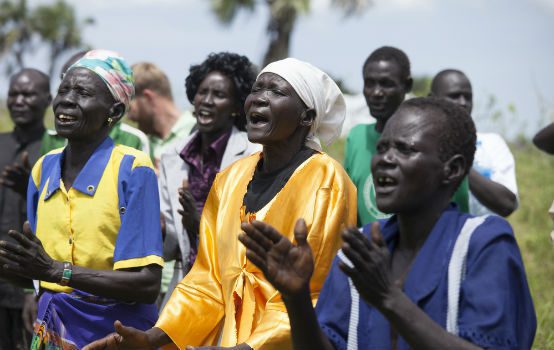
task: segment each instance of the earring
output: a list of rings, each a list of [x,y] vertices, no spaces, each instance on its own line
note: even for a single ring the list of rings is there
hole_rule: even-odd
[[[232,114],[231,112],[231,117],[235,118],[239,116],[239,113],[233,112]]]
[[[113,122],[113,120],[110,116],[107,120],[108,121],[108,125],[111,126]]]

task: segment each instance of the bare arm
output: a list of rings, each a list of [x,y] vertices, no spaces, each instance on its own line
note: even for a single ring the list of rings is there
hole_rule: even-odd
[[[480,202],[492,211],[504,217],[509,216],[517,207],[517,199],[514,193],[500,183],[491,180],[480,174],[475,170],[471,168],[469,175],[469,186],[472,193]]]
[[[542,129],[534,136],[533,141],[536,147],[549,154],[554,154],[554,123],[549,124],[549,125]]]
[[[309,285],[314,266],[311,250],[307,242],[307,229],[303,220],[298,220],[294,230],[297,246],[295,246],[272,227],[262,222],[255,221],[251,224],[241,224],[245,233],[240,235],[239,239],[247,248],[246,257],[261,269],[268,280],[281,294],[288,312],[294,349],[299,350],[319,349],[326,350],[333,350],[334,348],[320,329],[312,304]]]
[[[69,286],[87,292],[100,296],[112,298],[124,301],[132,301],[144,303],[154,303],[160,290],[161,267],[154,265],[147,266],[124,270],[95,270],[77,266],[73,266],[73,271]],[[60,283],[63,272],[63,262],[54,260],[46,253],[40,241],[32,232],[27,222],[22,232],[10,231],[9,235],[20,244],[11,243],[6,241],[0,241],[0,261],[3,270],[10,274],[29,279],[33,279],[55,283]]]

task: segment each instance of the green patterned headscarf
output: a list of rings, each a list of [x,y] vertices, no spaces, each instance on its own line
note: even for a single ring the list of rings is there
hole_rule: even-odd
[[[88,69],[97,74],[104,82],[116,101],[121,102],[125,105],[125,113],[129,108],[129,104],[135,93],[134,82],[132,70],[122,57],[118,53],[111,51],[98,49],[89,51],[80,59],[71,66],[68,70],[73,68],[80,67]]]

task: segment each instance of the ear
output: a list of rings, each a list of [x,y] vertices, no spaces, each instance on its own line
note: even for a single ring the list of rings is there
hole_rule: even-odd
[[[406,78],[405,83],[405,88],[406,93],[408,93],[412,90],[413,84],[413,80],[411,76],[410,76]]]
[[[310,127],[312,126],[316,116],[316,113],[314,109],[306,109],[301,116],[300,125],[302,126],[306,126]]]
[[[114,122],[113,124],[118,121],[124,116],[125,110],[125,105],[121,102],[115,102],[110,109],[109,113],[109,117],[111,117]]]
[[[446,185],[456,184],[460,183],[465,175],[466,165],[467,163],[465,158],[461,154],[456,154],[444,163],[443,170],[443,175],[444,175],[442,183]]]
[[[152,90],[147,88],[145,89],[144,89],[141,95],[145,97],[149,103],[153,103],[152,102],[157,94]]]

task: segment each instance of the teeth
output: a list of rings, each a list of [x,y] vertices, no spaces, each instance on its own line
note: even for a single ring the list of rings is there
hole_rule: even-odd
[[[378,182],[381,184],[394,184],[395,182],[392,178],[384,176],[382,176],[378,178]]]
[[[201,111],[198,113],[202,116],[206,116],[211,114],[210,113],[206,111]]]
[[[65,122],[68,121],[72,121],[76,119],[75,117],[61,114],[58,117],[60,120]]]

